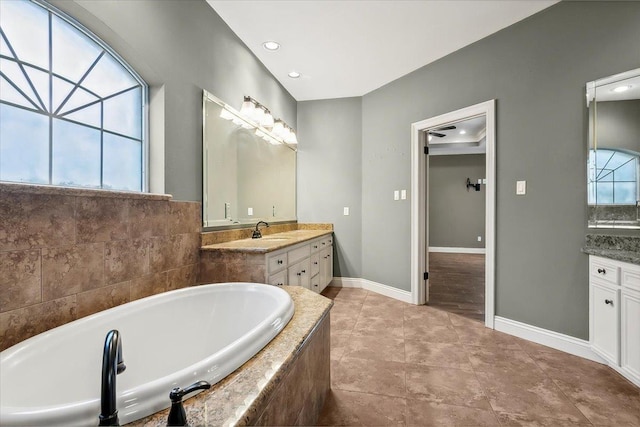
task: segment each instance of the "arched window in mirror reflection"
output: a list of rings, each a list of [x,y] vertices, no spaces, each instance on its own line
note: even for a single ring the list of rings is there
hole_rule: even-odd
[[[145,191],[145,104],[147,89],[146,83],[105,44],[74,21],[40,1],[15,0],[0,2],[0,181],[87,187],[134,191]]]
[[[635,205],[640,198],[640,187],[639,183],[640,169],[640,153],[628,150],[610,149],[589,149],[588,178],[588,203],[601,205],[605,204],[612,205]]]

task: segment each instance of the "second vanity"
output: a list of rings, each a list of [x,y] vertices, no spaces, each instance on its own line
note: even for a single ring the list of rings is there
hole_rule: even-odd
[[[333,278],[333,234],[332,227],[324,225],[315,229],[293,229],[267,234],[258,239],[244,238],[214,243],[209,243],[207,237],[203,234],[203,244],[201,248],[200,275],[200,283],[243,282],[251,282],[266,283],[279,286],[301,286],[320,294]]]

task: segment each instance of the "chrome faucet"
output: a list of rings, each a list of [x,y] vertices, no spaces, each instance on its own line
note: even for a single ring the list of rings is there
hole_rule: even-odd
[[[259,225],[262,224],[263,224],[267,227],[269,227],[269,225],[267,222],[263,221],[259,221],[256,225],[252,237],[253,239],[262,238],[262,235],[259,229]]]
[[[99,416],[99,426],[119,426],[116,404],[116,376],[124,371],[126,367],[123,361],[122,352],[122,344],[119,332],[118,330],[112,330],[107,333],[104,345],[102,367],[101,402],[101,412]]]

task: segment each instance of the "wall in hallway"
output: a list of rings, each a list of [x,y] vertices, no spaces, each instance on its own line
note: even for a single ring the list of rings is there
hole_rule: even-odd
[[[429,200],[428,209],[429,233],[429,247],[478,248],[485,248],[485,207],[486,185],[480,185],[480,192],[466,186],[466,181],[469,177],[472,183],[477,183],[478,178],[485,178],[485,155],[455,155],[429,156],[428,181]],[[479,235],[483,240],[476,240]]]
[[[562,2],[365,95],[363,99],[362,186],[363,230],[377,230],[362,236],[363,278],[410,291],[410,203],[398,204],[389,196],[395,188],[410,188],[410,127],[411,123],[491,99],[497,99],[497,146],[496,315],[584,339],[588,339],[588,257],[580,251],[586,232],[586,157],[587,115],[585,99],[585,83],[601,77],[640,67],[640,2],[591,2]],[[527,196],[515,196],[516,180],[527,180]]]

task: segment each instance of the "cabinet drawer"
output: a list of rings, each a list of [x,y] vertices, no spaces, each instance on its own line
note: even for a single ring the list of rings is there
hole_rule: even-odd
[[[620,268],[614,263],[608,261],[604,259],[595,257],[590,257],[590,275],[615,285],[619,285]]]
[[[287,255],[289,264],[293,264],[301,260],[310,256],[310,245],[305,245],[292,250],[288,251]]]
[[[287,253],[285,252],[283,253],[270,255],[268,259],[268,271],[270,275],[281,270],[285,269],[287,266]]]
[[[323,249],[333,244],[333,237],[329,236],[329,237],[322,238],[320,245],[321,245],[321,249]]]
[[[640,292],[640,268],[628,267],[626,266],[622,268],[621,277],[621,282],[622,286]]]
[[[280,286],[287,285],[287,272],[288,271],[284,270],[280,272],[273,275],[269,277],[269,281],[267,282],[271,285],[273,285]]]
[[[314,276],[319,273],[320,269],[320,253],[313,253],[310,258],[311,262],[311,276]]]
[[[321,243],[322,241],[322,239],[316,239],[318,240],[311,241],[310,245],[311,249],[311,253],[319,251],[322,247]]]

